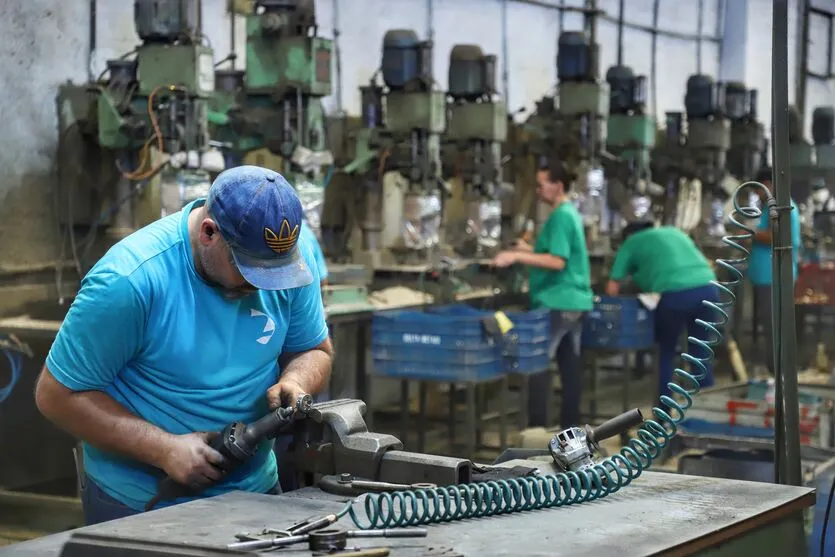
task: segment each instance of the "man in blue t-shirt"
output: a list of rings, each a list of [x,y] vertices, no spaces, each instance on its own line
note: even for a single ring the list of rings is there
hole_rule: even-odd
[[[302,206],[292,187],[280,174],[257,166],[242,166],[222,172],[213,183],[207,199],[196,200],[177,213],[145,227],[116,244],[87,274],[49,353],[35,391],[37,407],[47,418],[83,441],[82,501],[88,525],[141,512],[164,473],[184,484],[209,486],[205,497],[229,491],[276,492],[278,473],[271,441],[265,441],[253,458],[227,475],[220,472],[222,456],[206,444],[213,434],[232,421],[252,422],[279,405],[287,405],[303,392],[316,394],[329,379],[332,354],[311,245],[301,236]]]
[[[754,323],[755,328],[759,322],[763,324],[765,352],[757,351],[764,356],[764,362],[773,373],[774,369],[772,338],[772,232],[768,214],[765,204],[766,198],[761,189],[756,189],[762,203],[762,216],[753,239],[753,245],[748,267],[748,276],[753,286],[757,318]],[[801,246],[801,229],[799,212],[794,200],[791,200],[791,228],[793,263],[794,278],[797,278],[798,263]],[[772,182],[772,168],[763,168],[757,176],[757,181],[765,185],[769,190],[773,191]]]

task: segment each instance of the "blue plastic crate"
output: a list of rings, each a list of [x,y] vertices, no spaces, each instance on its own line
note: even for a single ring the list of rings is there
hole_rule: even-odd
[[[519,345],[538,344],[547,341],[550,335],[551,313],[548,309],[540,309],[524,312],[504,312],[513,324],[513,328],[505,335],[505,342]],[[430,308],[429,312],[437,314],[481,318],[493,315],[493,311],[479,310],[467,305],[458,304]]]
[[[502,343],[494,340],[484,332],[480,314],[461,315],[424,313],[407,311],[377,314],[372,317],[372,337],[371,348],[375,374],[393,377],[442,381],[476,381],[488,379],[504,372],[502,357]]]
[[[644,307],[636,297],[604,297],[599,298],[595,303],[593,310],[586,316],[583,327],[582,341],[583,347],[588,348],[622,350],[636,350],[652,348],[654,341],[654,322],[653,313]]]

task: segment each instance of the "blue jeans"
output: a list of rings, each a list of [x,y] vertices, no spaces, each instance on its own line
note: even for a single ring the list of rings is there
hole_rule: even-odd
[[[144,511],[134,509],[113,498],[100,488],[91,477],[85,474],[81,489],[81,499],[86,526],[127,517],[142,513]],[[278,484],[267,494],[280,494],[281,490]]]
[[[561,380],[562,390],[560,425],[563,428],[580,425],[581,417],[580,409],[582,388],[581,340],[584,312],[551,311],[551,330],[549,342],[549,356],[556,361]],[[541,426],[546,427],[546,410],[548,390],[553,388],[550,382],[549,371],[529,376],[529,426],[534,427]]]
[[[686,367],[683,362],[676,366],[677,343],[685,329],[688,335],[704,341],[712,340],[709,332],[695,323],[696,318],[709,322],[716,321],[716,311],[703,305],[704,301],[718,302],[719,293],[715,286],[708,285],[700,287],[663,294],[655,311],[655,334],[659,347],[659,375],[658,394],[671,395],[667,385],[673,378],[674,367]],[[698,358],[705,358],[710,354],[702,347],[688,342],[686,352]],[[700,382],[703,387],[713,386],[712,362],[708,362],[704,379]],[[700,368],[691,370],[695,374],[702,373]],[[692,385],[682,384],[687,389]]]

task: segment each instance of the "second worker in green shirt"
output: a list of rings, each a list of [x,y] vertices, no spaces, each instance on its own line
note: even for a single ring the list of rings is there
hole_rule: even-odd
[[[705,341],[711,338],[710,333],[696,322],[697,318],[709,323],[717,320],[718,313],[703,303],[719,301],[718,288],[711,283],[717,279],[708,261],[690,237],[678,228],[667,226],[656,227],[651,223],[632,223],[624,231],[624,241],[617,253],[606,291],[609,296],[617,296],[620,291],[619,282],[630,276],[641,292],[662,294],[654,313],[656,341],[659,345],[659,395],[671,395],[667,385],[672,380],[678,339],[686,329],[689,336]],[[690,364],[690,372],[699,378],[701,386],[711,386],[714,382],[709,360],[702,370],[700,365]],[[704,347],[689,343],[687,352],[698,358],[706,358],[709,354]],[[681,383],[684,388],[691,389],[693,384]]]
[[[583,317],[593,306],[589,261],[582,218],[568,198],[570,180],[560,164],[552,162],[541,165],[537,175],[537,195],[540,201],[553,207],[533,246],[520,241],[514,250],[499,252],[493,261],[496,266],[503,267],[518,263],[529,267],[529,288],[532,307],[551,310],[551,329],[549,343],[549,356],[556,359],[562,383],[562,393],[560,425],[564,428],[580,425],[581,420],[580,409],[582,386],[581,338]],[[531,426],[546,426],[546,405],[548,389],[552,388],[547,371],[529,377],[529,417]]]

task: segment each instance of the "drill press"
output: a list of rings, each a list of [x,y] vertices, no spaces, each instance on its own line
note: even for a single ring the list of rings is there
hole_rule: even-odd
[[[354,260],[376,271],[384,268],[395,273],[401,272],[406,264],[423,265],[434,255],[440,242],[440,202],[437,194],[445,188],[441,173],[440,144],[447,123],[445,93],[437,90],[432,75],[432,42],[419,40],[413,30],[399,29],[386,32],[383,40],[381,73],[383,85],[376,83],[376,72],[368,86],[361,87],[362,127],[352,137],[354,157],[342,170],[359,181],[363,206],[360,212],[361,247]]]
[[[281,160],[275,169],[295,184],[304,181],[322,182],[325,169],[333,165],[333,157],[328,149],[322,98],[331,94],[331,67],[332,41],[318,36],[314,0],[256,0],[252,11],[246,14],[246,70],[217,70],[217,87],[212,98],[212,137],[228,146],[235,155],[242,156],[249,152],[264,148],[279,156]]]
[[[537,102],[536,112],[527,120],[525,127],[533,137],[530,148],[534,156],[559,160],[570,173],[578,177],[577,183],[572,189],[581,204],[581,212],[585,222],[590,252],[597,253],[608,251],[608,239],[600,234],[604,219],[606,192],[600,164],[600,155],[606,142],[610,95],[608,84],[599,79],[599,45],[591,41],[584,32],[563,32],[559,39],[559,47],[557,59],[558,93],[556,98],[547,96]]]
[[[202,169],[221,170],[221,156],[208,148],[207,101],[214,88],[213,52],[201,40],[199,0],[134,0],[135,29],[142,42],[133,52],[108,62],[100,80],[86,85],[63,85],[58,94],[60,131],[59,154],[61,165],[60,177],[65,193],[74,198],[63,206],[71,208],[63,217],[66,224],[92,227],[114,225],[129,231],[177,210],[192,197],[200,196],[208,186],[208,175]],[[184,182],[193,190],[193,195],[183,198]],[[143,184],[157,177],[152,186],[140,190],[135,184]],[[108,201],[117,207],[109,212],[101,205]]]
[[[647,93],[646,77],[641,75],[636,76],[629,66],[613,66],[607,71],[606,80],[610,87],[609,117],[608,121],[606,146],[608,152],[617,157],[617,163],[607,165],[609,184],[609,198],[618,201],[618,205],[627,221],[645,217],[643,213],[635,214],[635,209],[641,204],[632,202],[636,196],[645,196],[651,192],[651,180],[650,153],[655,144],[656,132],[655,118],[646,113]],[[625,210],[628,206],[633,210]]]
[[[725,188],[727,154],[731,144],[731,120],[726,116],[725,95],[726,86],[707,75],[697,74],[688,78],[685,98],[686,120],[681,112],[667,112],[666,117],[666,134],[653,153],[654,175],[662,178],[666,186],[667,197],[671,200],[665,211],[665,219],[688,231],[699,228],[702,242],[717,239],[723,232],[723,202],[728,194]]]
[[[484,230],[490,209],[495,213],[494,220],[499,221],[501,208],[498,202],[502,185],[502,145],[507,136],[507,111],[505,103],[497,95],[495,70],[497,57],[484,54],[478,45],[461,44],[454,46],[450,54],[448,102],[448,124],[444,139],[445,166],[448,174],[460,178],[460,188],[446,204],[444,215],[447,238],[452,234],[451,229],[458,223],[463,224],[460,240],[453,242],[459,255],[478,256],[498,246],[498,233],[491,237],[488,230]]]
[[[726,86],[725,97],[726,113],[731,122],[731,135],[730,148],[727,154],[727,165],[729,173],[741,180],[749,180],[755,178],[765,159],[766,143],[763,124],[757,120],[757,93],[755,89],[748,90],[743,83],[730,82]]]

